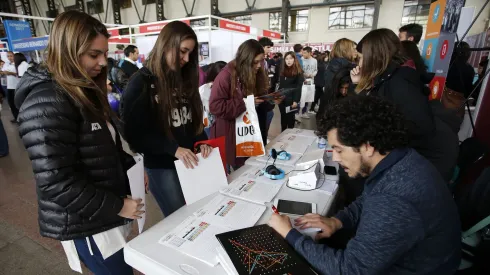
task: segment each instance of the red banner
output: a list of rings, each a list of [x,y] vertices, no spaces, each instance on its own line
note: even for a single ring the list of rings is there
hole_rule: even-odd
[[[220,22],[220,26],[218,27],[225,29],[241,32],[246,33],[250,33],[250,26],[233,22],[221,19]]]
[[[317,50],[321,52],[328,51],[326,50],[330,51],[332,49],[334,42],[330,43],[326,42],[328,43],[302,43],[300,44],[304,47],[309,46],[311,47],[313,51]],[[294,51],[292,47],[296,44],[294,43],[276,43],[272,48],[272,52],[277,53],[275,52],[280,52],[284,53],[290,51]]]
[[[280,33],[266,30],[263,30],[263,35],[264,37],[268,37],[274,39],[281,39],[281,35]]]
[[[163,28],[166,25],[172,21],[168,21],[170,22],[164,22],[139,26],[139,33],[147,33],[160,32]],[[181,21],[185,23],[188,25],[190,25],[190,20],[183,20]]]
[[[113,36],[119,36],[119,29],[108,29],[108,33],[109,33],[111,37],[115,37],[113,38],[109,38],[109,43],[116,43],[127,44],[131,43],[129,38],[118,38]]]

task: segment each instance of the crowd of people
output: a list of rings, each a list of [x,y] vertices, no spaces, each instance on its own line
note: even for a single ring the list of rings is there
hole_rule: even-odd
[[[417,47],[422,35],[422,26],[413,24],[401,27],[398,35],[388,29],[372,30],[357,43],[346,38],[336,41],[330,51],[322,52],[297,44],[291,52],[269,54],[274,43],[268,38],[246,40],[240,45],[233,60],[228,63],[221,61],[199,68],[197,37],[192,28],[183,22],[173,21],[163,28],[141,69],[136,66],[139,54],[138,47],[129,46],[124,50],[125,58],[119,62],[107,57],[109,33],[104,25],[92,16],[74,10],[59,15],[53,23],[45,62],[29,68],[24,57],[10,52],[0,75],[7,77],[6,93],[14,119],[33,166],[39,203],[39,223],[41,235],[61,241],[73,270],[81,271],[81,262],[95,274],[132,274],[132,268],[125,263],[122,250],[129,232],[129,224],[143,215],[141,199],[131,199],[126,171],[134,164],[133,153],[140,153],[144,157],[145,183],[166,217],[186,204],[174,162],[180,159],[189,170],[200,164],[194,152],[199,151],[205,159],[212,151],[212,146],[198,142],[225,136],[227,173],[243,166],[246,159],[236,155],[235,120],[247,109],[243,98],[253,95],[264,146],[276,104],[279,110],[282,131],[316,114],[317,135],[327,139],[333,150],[333,160],[340,164],[346,208],[331,218],[310,214],[296,220],[297,226],[322,228],[317,243],[293,229],[287,216],[273,214],[269,224],[282,236],[321,274],[453,274],[459,265],[461,230],[456,207],[447,186],[456,165],[458,154],[457,120],[459,110],[431,103],[427,86],[434,75],[427,72]],[[265,101],[259,96],[285,89],[292,91],[272,101]],[[303,89],[315,89],[312,105],[301,104]],[[121,94],[118,112],[109,104],[108,95],[112,91]],[[328,242],[341,232],[348,232],[347,241],[337,247]],[[2,146],[6,143],[5,131],[0,126],[0,157],[8,154]],[[468,87],[461,88],[448,86],[451,91],[468,95]],[[455,56],[455,63],[467,64],[467,58]],[[123,139],[127,141],[131,151],[123,150]]]

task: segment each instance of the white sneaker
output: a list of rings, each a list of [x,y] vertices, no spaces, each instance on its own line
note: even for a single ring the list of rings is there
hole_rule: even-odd
[[[308,111],[308,114],[312,114],[315,115],[317,113],[314,111]]]
[[[301,116],[301,118],[308,119],[310,118],[308,114],[307,113],[303,113]]]
[[[297,112],[295,115],[295,120],[299,120],[300,118],[300,116]]]

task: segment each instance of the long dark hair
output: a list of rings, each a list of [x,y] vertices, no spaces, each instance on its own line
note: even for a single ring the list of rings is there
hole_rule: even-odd
[[[27,62],[27,60],[24,54],[20,53],[15,53],[14,55],[14,59],[15,69],[18,77],[18,69],[19,65],[23,62]]]
[[[93,17],[85,13],[73,10],[61,13],[55,20],[52,27],[47,49],[47,56],[46,65],[57,85],[61,86],[63,91],[75,101],[80,107],[84,107],[93,115],[105,120],[109,119],[112,112],[107,99],[107,68],[103,66],[100,74],[96,78],[91,78],[83,68],[80,62],[80,56],[89,50],[92,42],[99,34],[107,38],[110,36],[105,26],[99,21]],[[88,97],[85,90],[91,90],[97,102],[93,101],[92,97]]]
[[[387,69],[390,62],[394,62],[402,64],[407,60],[401,53],[401,44],[399,38],[392,30],[386,29],[377,29],[370,32],[364,36],[357,46],[357,51],[362,53],[363,63],[361,70],[361,78],[357,86],[356,91],[362,91],[371,87],[375,78],[383,73]]]
[[[346,84],[350,84],[352,83],[350,75],[350,70],[348,69],[343,68],[336,73],[333,78],[331,87],[332,91],[333,98],[335,99],[339,99],[345,97],[341,92],[340,89],[342,85]]]
[[[198,65],[198,45],[197,36],[190,26],[180,21],[173,21],[164,27],[159,34],[156,43],[144,65],[150,70],[154,77],[156,91],[155,95],[148,95],[153,98],[157,94],[159,100],[157,105],[161,126],[166,134],[173,139],[171,128],[171,121],[173,110],[179,107],[179,103],[187,101],[190,105],[192,118],[192,125],[194,130],[194,134],[200,134],[203,130],[203,108],[198,89],[199,78]],[[180,64],[181,42],[188,39],[194,40],[195,44],[194,49],[190,53],[188,62],[181,68]],[[174,56],[173,61],[173,69],[167,64],[166,53],[170,53]]]
[[[285,54],[283,59],[281,63],[280,74],[281,76],[292,77],[299,75],[303,73],[301,66],[295,53],[291,51]],[[287,56],[291,56],[294,60],[294,61],[293,65],[289,67],[285,64],[285,60]]]
[[[263,95],[268,88],[268,81],[267,76],[263,67],[260,68],[258,72],[255,72],[253,68],[254,59],[259,55],[265,53],[263,48],[257,40],[249,39],[241,44],[238,49],[235,58],[231,63],[232,72],[231,95],[234,95],[237,83],[239,79],[245,94],[245,96],[250,95]]]
[[[408,58],[412,60],[415,64],[416,70],[420,73],[424,73],[427,71],[427,67],[425,65],[423,58],[421,57],[419,49],[416,43],[412,41],[406,40],[405,41],[401,41],[401,52]]]
[[[211,64],[210,63],[208,68],[206,71],[206,83],[214,82],[214,81],[217,76],[226,65],[227,63],[223,61],[218,61],[216,62]]]

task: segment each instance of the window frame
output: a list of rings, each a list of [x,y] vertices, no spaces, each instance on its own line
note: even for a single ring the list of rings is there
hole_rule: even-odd
[[[402,12],[401,25],[405,25],[413,23],[419,24],[426,27],[429,16],[429,13],[431,1],[429,0],[404,0],[404,3]],[[415,14],[407,13],[406,15],[405,10],[411,8],[415,6]],[[409,3],[411,2],[417,2],[415,3]],[[415,19],[410,19],[413,17]]]
[[[350,5],[336,6],[330,7],[328,21],[328,30],[337,30],[360,29],[364,29],[372,27],[374,13],[374,4],[358,4],[356,5]],[[362,11],[362,16],[355,14]],[[332,16],[335,16],[334,13],[339,15],[332,19]],[[332,9],[340,9],[337,11],[332,11]],[[359,18],[362,18],[362,22],[359,21]],[[340,25],[343,19],[344,24]],[[337,21],[338,19],[338,24],[333,24]],[[363,7],[361,8],[356,8],[357,7]],[[358,24],[361,23],[361,26]]]
[[[241,24],[247,25],[251,26],[252,24],[252,14],[241,14],[243,15],[239,15],[225,18],[236,22],[237,22]],[[242,17],[249,17],[249,20],[248,18],[246,19],[240,18]],[[238,17],[238,21],[237,19]],[[250,22],[247,22],[248,21]]]
[[[288,23],[288,32],[308,32],[309,28],[309,21],[310,9],[298,9],[290,11]],[[281,32],[282,19],[282,15],[281,11],[275,11],[273,12],[269,12],[269,30]],[[292,17],[291,12],[294,12],[294,17],[296,17],[295,25],[293,30],[291,20]],[[277,21],[277,27],[275,26],[276,24],[271,25],[271,20]],[[300,12],[304,12],[307,14],[300,14]]]

